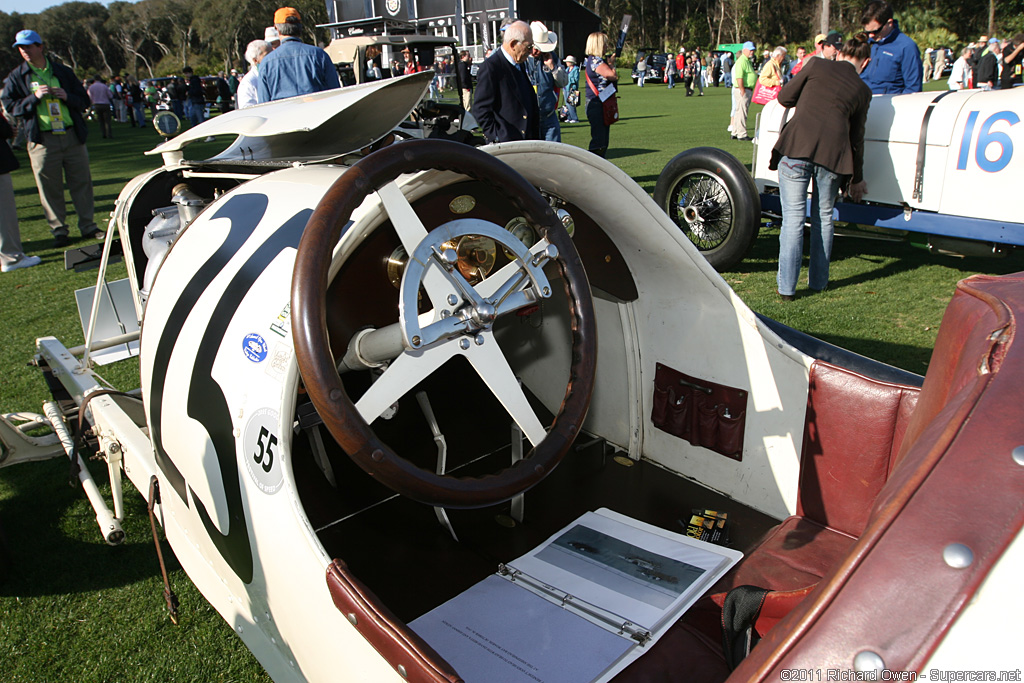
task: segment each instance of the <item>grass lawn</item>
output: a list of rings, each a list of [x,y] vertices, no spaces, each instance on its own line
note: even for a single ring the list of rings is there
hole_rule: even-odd
[[[167,551],[172,585],[181,599],[182,625],[173,627],[163,611],[162,586],[142,497],[127,490],[126,543],[113,549],[101,541],[92,511],[78,487],[68,487],[66,459],[0,470],[0,517],[15,559],[12,575],[0,588],[0,679],[6,682],[169,681],[269,681],[252,655],[191,584]],[[764,227],[749,256],[735,272],[723,273],[727,281],[755,310],[838,345],[918,373],[924,373],[942,316],[957,281],[974,273],[1005,273],[1024,270],[1020,253],[1003,260],[963,259],[934,255],[910,244],[837,237],[834,249],[830,290],[783,304],[775,295],[778,228]],[[74,303],[74,290],[95,285],[96,272],[64,272],[62,251],[53,249],[24,151],[18,153],[23,167],[13,175],[25,251],[43,256],[43,266],[0,275],[0,326],[5,340],[0,349],[0,411],[37,410],[48,396],[41,375],[28,365],[36,336],[55,335],[69,347],[84,342]],[[695,146],[719,146],[749,164],[753,146],[731,140],[726,130],[731,97],[725,88],[706,88],[704,97],[685,97],[685,89],[653,84],[641,89],[627,83],[621,88],[621,121],[612,127],[609,158],[651,193],[662,168],[676,153]],[[159,159],[141,155],[160,140],[152,129],[131,129],[115,124],[115,139],[102,140],[94,124],[89,144],[95,188],[97,222],[103,226],[126,180],[159,164]],[[102,369],[104,376],[120,389],[137,387],[138,363],[131,361]],[[564,142],[586,148],[590,129],[583,123],[562,128]],[[112,276],[124,277],[124,265],[117,265]],[[750,118],[751,133],[759,107],[754,106]],[[103,471],[93,463],[93,474],[103,481]]]

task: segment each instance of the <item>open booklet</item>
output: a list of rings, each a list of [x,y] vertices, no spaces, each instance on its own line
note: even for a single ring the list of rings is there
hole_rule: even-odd
[[[606,509],[588,512],[529,553],[501,567],[497,573],[414,621],[409,625],[458,671],[467,683],[531,682],[585,683],[608,680],[648,650],[695,600],[743,556],[739,552],[663,530]]]

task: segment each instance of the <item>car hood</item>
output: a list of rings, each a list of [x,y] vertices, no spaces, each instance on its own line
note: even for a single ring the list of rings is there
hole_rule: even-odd
[[[407,117],[423,96],[433,76],[430,71],[266,103],[220,115],[189,129],[149,151],[149,155],[162,154],[180,158],[185,146],[212,136],[237,135],[237,139],[226,149],[202,163],[215,162],[254,163],[328,160],[364,147],[380,139]]]

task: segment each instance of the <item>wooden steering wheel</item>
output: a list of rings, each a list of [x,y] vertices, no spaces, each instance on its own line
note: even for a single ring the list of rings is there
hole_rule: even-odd
[[[561,461],[578,433],[588,410],[596,371],[596,328],[592,295],[581,260],[565,228],[539,192],[517,172],[490,155],[460,143],[426,140],[397,143],[367,156],[345,172],[325,194],[309,220],[298,248],[291,292],[293,330],[298,365],[310,398],[334,439],[361,468],[397,492],[429,505],[457,508],[483,507],[506,501],[536,485]],[[457,477],[426,470],[401,457],[379,440],[368,423],[453,356],[463,354],[532,443],[533,449],[521,460],[495,474],[479,477]],[[351,215],[370,193],[376,191],[410,258],[402,280],[399,313],[403,349],[356,404],[348,397],[330,349],[326,320],[328,273],[336,244]],[[551,426],[542,426],[493,335],[493,321],[552,294],[542,268],[549,259],[558,262],[571,313],[572,347],[570,374],[563,400]],[[452,171],[487,184],[513,203],[542,239],[530,249],[503,228],[483,220],[458,219],[428,232],[394,180],[401,175],[429,169]],[[454,251],[443,247],[451,238],[466,234],[486,234],[515,256],[513,261],[473,287],[458,271]],[[422,285],[433,307],[432,314],[417,315],[416,297]]]

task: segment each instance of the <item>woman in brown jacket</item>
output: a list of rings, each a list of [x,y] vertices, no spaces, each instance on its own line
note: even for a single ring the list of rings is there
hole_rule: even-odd
[[[778,170],[783,219],[780,237],[778,292],[784,300],[793,300],[802,262],[802,234],[808,188],[811,187],[809,288],[815,292],[827,288],[833,232],[832,213],[839,188],[852,179],[846,194],[857,202],[867,189],[862,177],[864,128],[872,93],[858,75],[870,60],[870,48],[866,34],[861,33],[846,42],[835,62],[823,59],[810,60],[793,79],[782,88],[777,99],[785,107],[797,107],[795,115],[785,125],[773,150],[770,168]]]

